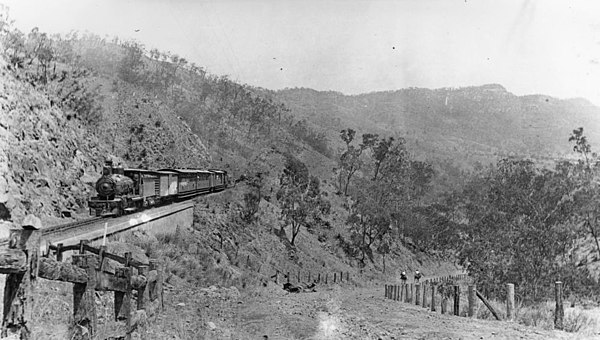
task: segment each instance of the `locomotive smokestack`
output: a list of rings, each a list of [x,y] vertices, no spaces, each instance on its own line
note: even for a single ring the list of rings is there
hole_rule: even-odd
[[[109,176],[113,174],[113,162],[110,156],[105,159],[105,163],[103,167],[102,175],[105,176]]]

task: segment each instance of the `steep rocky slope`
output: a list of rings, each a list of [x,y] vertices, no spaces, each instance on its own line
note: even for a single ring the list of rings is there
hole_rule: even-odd
[[[52,96],[40,88],[19,79],[21,75],[9,69],[4,62],[0,65],[0,84],[2,88],[0,122],[0,219],[19,223],[29,213],[41,218],[44,225],[58,223],[59,219],[87,215],[87,199],[95,194],[94,184],[99,176],[102,164],[106,157],[111,157],[129,167],[140,167],[155,168],[173,166],[185,167],[206,166],[210,157],[200,138],[191,132],[185,123],[172,116],[162,107],[155,105],[145,98],[136,97],[135,92],[122,89],[113,96],[127,96],[132,100],[124,101],[132,106],[119,108],[112,105],[104,105],[103,119],[99,126],[86,126],[71,113],[56,106]]]
[[[18,223],[28,213],[36,215],[46,220],[63,216],[68,217],[86,207],[86,200],[94,191],[93,184],[100,171],[102,156],[108,154],[106,149],[99,143],[95,135],[91,134],[76,120],[69,117],[62,111],[52,104],[48,97],[29,84],[18,81],[3,63],[0,67],[0,83],[2,87],[1,105],[0,144],[0,208],[3,220],[11,220]]]

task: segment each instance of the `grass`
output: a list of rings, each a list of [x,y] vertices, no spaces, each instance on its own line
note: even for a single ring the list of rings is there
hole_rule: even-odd
[[[548,301],[539,303],[535,305],[525,306],[519,303],[515,307],[515,322],[528,326],[535,327],[546,330],[554,330],[554,323],[555,301]],[[600,311],[596,311],[579,307],[573,308],[566,308],[563,321],[563,327],[565,332],[576,333],[583,335],[598,335],[600,332]],[[478,307],[476,311],[476,318],[481,319],[495,320],[490,311],[480,302],[478,302]],[[490,303],[497,312],[502,320],[506,319],[506,304],[497,300],[490,300]]]

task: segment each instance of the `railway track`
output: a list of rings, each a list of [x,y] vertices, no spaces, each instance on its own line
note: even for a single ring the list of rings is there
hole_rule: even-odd
[[[59,225],[49,227],[42,230],[42,236],[46,236],[46,237],[64,233],[68,232],[73,229],[83,226],[95,223],[105,218],[103,217],[95,217],[86,219]]]

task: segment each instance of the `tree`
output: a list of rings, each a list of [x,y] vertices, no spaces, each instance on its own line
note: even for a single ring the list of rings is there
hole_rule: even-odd
[[[579,208],[580,212],[578,215],[578,220],[583,220],[583,224],[587,232],[589,232],[595,241],[597,250],[600,256],[600,244],[598,227],[598,223],[600,219],[600,210],[597,203],[600,198],[600,189],[598,183],[599,173],[597,163],[591,164],[590,159],[597,156],[592,152],[592,148],[583,134],[583,127],[574,130],[569,138],[569,142],[574,142],[573,150],[583,156],[584,160],[578,164],[584,166],[573,166],[570,164],[561,164],[561,170],[570,174],[577,182],[576,188],[573,192],[573,197]]]
[[[121,45],[124,49],[124,55],[121,59],[119,63],[118,70],[118,74],[121,79],[127,82],[132,83],[136,83],[140,78],[140,76],[145,68],[144,61],[143,63],[144,48],[142,45],[134,42],[127,42]]]
[[[344,188],[343,192],[346,197],[348,194],[348,187],[352,177],[354,176],[356,172],[360,170],[363,165],[363,162],[361,156],[364,150],[371,148],[378,142],[378,135],[368,133],[362,135],[362,143],[357,147],[351,144],[356,133],[353,129],[346,129],[341,131],[340,136],[342,140],[346,143],[346,151],[342,153],[340,158],[339,187]],[[344,185],[341,184],[344,179]]]
[[[460,192],[461,198],[455,207],[460,223],[460,242],[458,255],[461,262],[475,279],[478,286],[489,295],[497,297],[504,294],[503,283],[512,282],[520,286],[520,290],[527,301],[537,301],[548,296],[552,292],[546,288],[548,283],[559,278],[571,284],[570,263],[567,255],[572,246],[577,234],[568,224],[574,211],[575,205],[569,196],[573,189],[573,182],[562,173],[536,167],[530,160],[500,160],[495,169],[491,169],[481,177],[475,178]]]
[[[591,153],[591,145],[587,142],[587,137],[583,135],[583,127],[574,130],[573,131],[569,138],[569,142],[575,142],[573,149],[576,153],[577,152],[584,156],[585,164],[589,167],[589,159],[588,157]]]
[[[383,139],[379,140],[377,144],[373,148],[373,152],[372,156],[374,160],[374,171],[373,180],[377,180],[377,176],[378,176],[381,165],[385,160],[388,155],[391,146],[393,145],[394,139],[392,136],[387,139]],[[400,143],[404,144],[404,140],[402,138]]]
[[[361,178],[360,183],[361,190],[356,192],[355,196],[353,197],[355,202],[352,209],[352,213],[348,217],[347,222],[350,226],[350,230],[352,242],[360,251],[361,256],[360,261],[363,266],[367,258],[373,262],[372,246],[378,241],[384,240],[384,235],[390,231],[390,209],[393,197],[389,195],[388,187],[384,184],[380,182],[371,182]],[[385,251],[385,248],[380,249]]]
[[[258,172],[253,176],[245,181],[248,187],[248,191],[243,196],[244,201],[244,205],[241,214],[242,221],[243,220],[250,223],[255,221],[259,210],[259,206],[262,198],[262,190],[264,182],[264,178],[262,173]]]
[[[322,198],[319,179],[310,175],[308,169],[304,163],[288,154],[286,161],[286,165],[280,177],[280,188],[276,194],[281,210],[281,216],[282,220],[281,231],[283,232],[287,226],[291,226],[292,237],[291,244],[295,245],[296,238],[302,227],[309,228],[312,224],[316,224],[320,222],[322,216],[328,214],[330,205]]]

